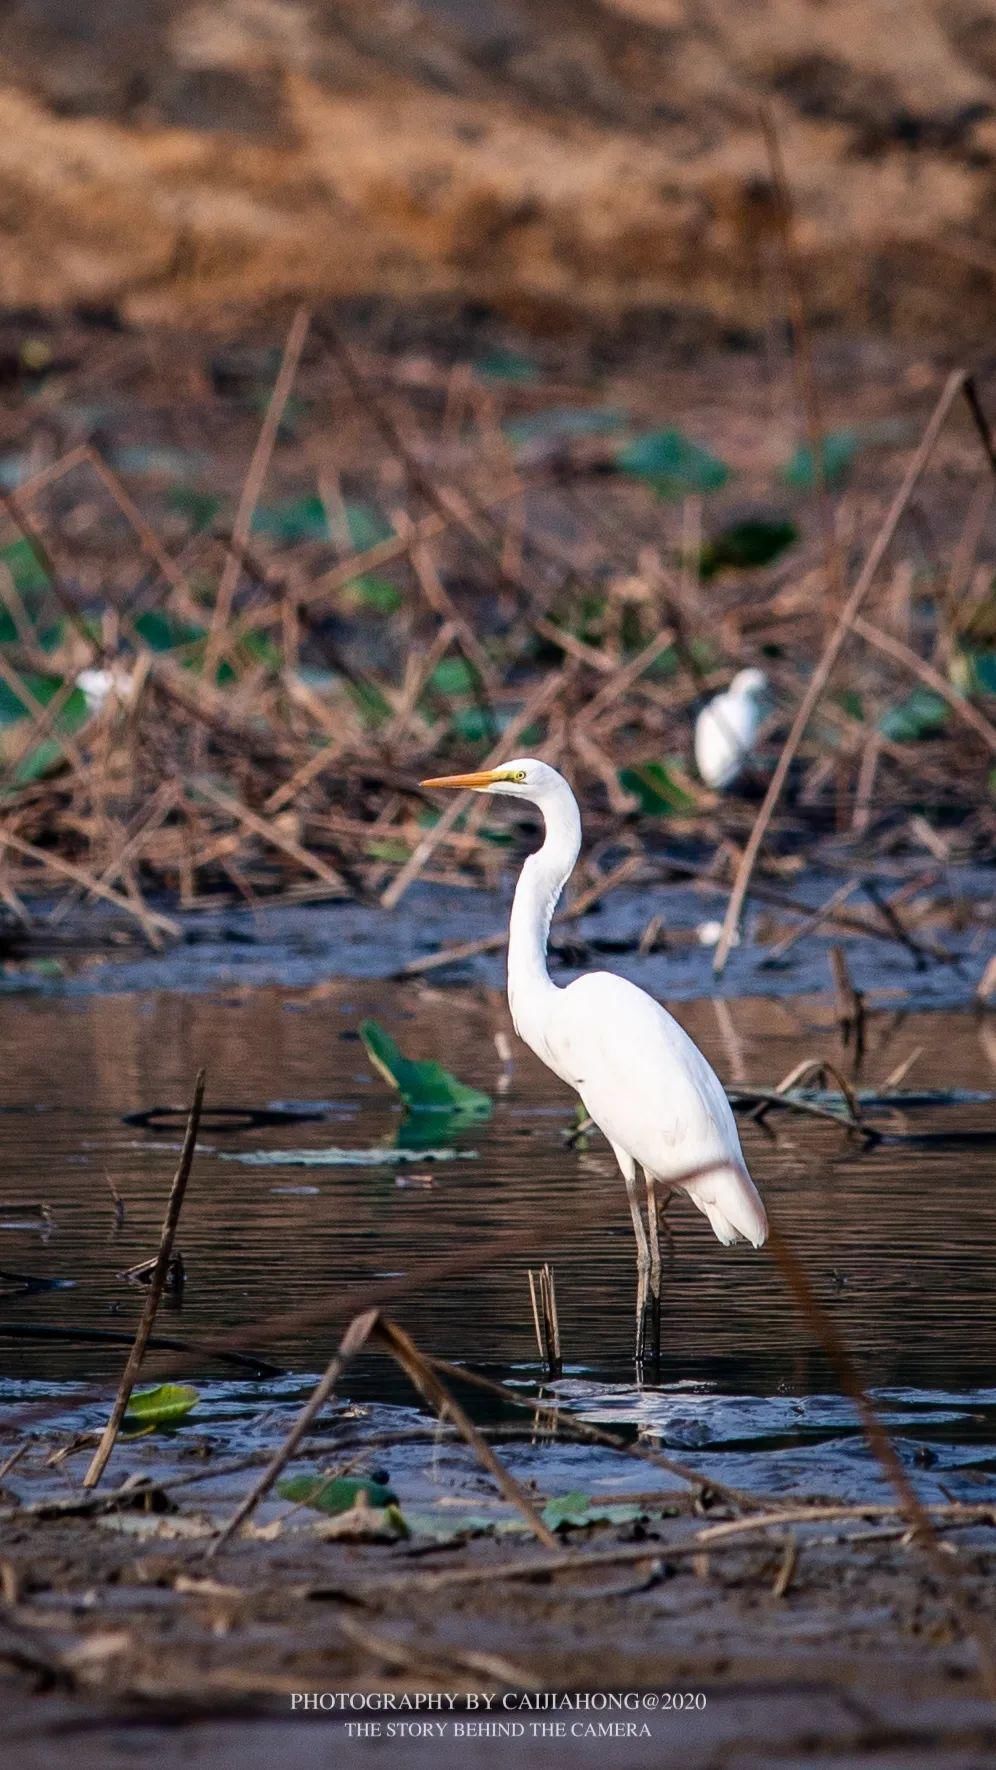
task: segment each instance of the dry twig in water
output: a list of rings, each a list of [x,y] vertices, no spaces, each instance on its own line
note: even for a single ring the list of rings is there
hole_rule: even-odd
[[[166,1281],[173,1249],[173,1244],[194,1156],[205,1085],[205,1072],[201,1069],[196,1078],[193,1098],[180,1158],[169,1196],[161,1234],[160,1247],[132,1347],[123,1372],[109,1419],[83,1481],[84,1488],[92,1488],[98,1483],[112,1451],[142,1363]]]

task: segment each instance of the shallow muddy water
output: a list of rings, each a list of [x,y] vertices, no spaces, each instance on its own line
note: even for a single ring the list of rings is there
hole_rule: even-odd
[[[566,1146],[573,1101],[521,1048],[505,1063],[494,1040],[508,1025],[500,995],[346,982],[301,993],[250,991],[223,996],[131,995],[8,1003],[7,1057],[0,1089],[0,1398],[42,1397],[63,1384],[113,1382],[122,1365],[124,1346],[23,1337],[26,1330],[133,1330],[143,1292],[120,1274],[154,1252],[182,1118],[159,1130],[124,1117],[186,1099],[196,1065],[207,1064],[210,1108],[294,1108],[309,1119],[236,1127],[208,1113],[177,1239],[188,1274],[181,1306],[163,1306],[157,1331],[193,1338],[329,1299],[344,1288],[400,1273],[513,1228],[532,1232],[532,1246],[402,1299],[392,1310],[425,1349],[532,1390],[539,1377],[524,1268],[548,1258],[556,1273],[565,1369],[561,1398],[585,1417],[642,1432],[737,1483],[857,1492],[873,1479],[852,1412],[767,1252],[721,1249],[698,1214],[680,1200],[672,1207],[673,1265],[667,1275],[661,1384],[638,1389],[632,1368],[633,1248],[624,1191],[608,1150],[597,1135],[583,1151]],[[862,1150],[832,1124],[782,1116],[773,1138],[746,1122],[744,1148],[778,1225],[806,1265],[819,1298],[883,1402],[906,1458],[936,1492],[979,1497],[996,1487],[996,1299],[991,1281],[996,1222],[992,1101],[968,1098],[875,1111],[886,1140]],[[352,1166],[295,1165],[292,1154],[335,1146],[363,1151],[412,1142],[391,1094],[369,1066],[355,1030],[367,1015],[383,1021],[411,1056],[436,1056],[495,1097],[493,1118],[458,1135],[455,1158]],[[678,1013],[727,1081],[771,1086],[807,1054],[844,1060],[826,1001],[683,1003]],[[939,1014],[872,1018],[861,1085],[879,1084],[917,1048],[921,1051],[903,1086],[984,1095],[996,1088],[996,1032],[990,1019]],[[227,1377],[205,1362],[210,1389],[200,1424],[215,1422],[236,1449],[269,1397],[281,1417],[304,1390],[294,1376],[275,1385]],[[350,1375],[350,1395],[380,1405],[412,1402],[405,1380],[383,1358],[366,1359]],[[303,1377],[324,1365],[338,1331],[335,1324],[260,1349]],[[109,1179],[125,1204],[116,1226]],[[26,1289],[24,1280],[58,1281],[60,1288]]]

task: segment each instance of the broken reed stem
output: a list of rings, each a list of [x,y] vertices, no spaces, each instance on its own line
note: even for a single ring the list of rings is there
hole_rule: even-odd
[[[879,1133],[861,1119],[845,1118],[831,1108],[776,1089],[767,1090],[753,1086],[731,1086],[727,1091],[731,1107],[749,1107],[748,1117],[762,1124],[772,1109],[781,1109],[801,1115],[821,1119],[849,1132],[861,1136],[866,1143],[879,1142]]]
[[[384,540],[354,553],[317,577],[302,589],[298,602],[299,611],[317,612],[319,604],[332,601],[340,591],[357,579],[386,565],[404,560],[414,547],[444,535],[452,522],[434,511],[412,524],[411,530],[402,535],[395,533]],[[248,610],[234,622],[231,631],[230,644],[233,648],[249,633],[280,623],[280,605],[268,604],[262,607]],[[510,481],[489,487],[485,502],[501,506],[519,493],[522,484],[517,475]]]
[[[122,482],[120,477],[91,443],[82,447],[82,457],[111,497],[135,534],[141,548],[172,588],[180,593],[187,609],[196,613],[197,604],[186,578],[142,514]]]
[[[198,777],[193,784],[198,795],[208,800],[223,812],[269,845],[275,848],[326,884],[336,896],[347,895],[348,888],[343,877],[286,833],[277,825],[260,816],[240,801],[215,787],[208,779]]]
[[[133,1336],[124,1331],[78,1326],[62,1328],[50,1323],[18,1323],[2,1321],[0,1325],[0,1338],[41,1343],[66,1343],[74,1345],[130,1346]],[[189,1362],[198,1359],[202,1364],[213,1357],[261,1378],[287,1375],[285,1367],[250,1353],[208,1346],[195,1339],[183,1339],[155,1333],[148,1338],[146,1350],[185,1354]],[[99,1393],[93,1392],[92,1398],[96,1400]],[[45,1417],[44,1410],[37,1417]]]
[[[540,1269],[527,1271],[533,1317],[539,1356],[546,1364],[548,1376],[555,1381],[562,1375],[560,1336],[553,1269],[546,1261]]]
[[[957,370],[948,377],[906,475],[883,521],[848,599],[840,611],[836,624],[801,700],[741,858],[727,908],[714,963],[716,975],[724,970],[739,922],[753,871],[773,814],[782,795],[788,774],[813,712],[881,564],[919,480],[929,460],[954,401],[965,386],[965,371]]]
[[[213,1557],[246,1521],[272,1488],[318,1414],[330,1398],[346,1366],[368,1340],[378,1320],[378,1311],[373,1309],[355,1317],[349,1324],[336,1351],[287,1435],[254,1485],[208,1549],[208,1558]]]
[[[479,1584],[493,1578],[501,1582],[542,1578],[648,1561],[667,1562],[702,1556],[704,1547],[697,1541],[668,1545],[658,1540],[649,1540],[641,1544],[625,1543],[607,1549],[581,1550],[561,1549],[560,1553],[499,1562],[489,1558],[471,1566],[453,1566],[416,1575],[390,1574],[365,1589],[384,1593],[414,1588],[417,1593]],[[314,1585],[308,1589],[312,1595],[321,1595],[323,1587]],[[742,1545],[728,1545],[731,1552]]]
[[[280,365],[246,475],[232,529],[232,546],[228,551],[213,610],[206,650],[204,673],[209,682],[213,679],[230,621],[235,593],[243,565],[241,554],[248,541],[256,505],[264,483],[280,425],[299,365],[310,322],[309,310],[302,305],[295,312],[286,339]]]
[[[755,1514],[742,1518],[722,1521],[697,1531],[697,1541],[712,1543],[774,1527],[783,1527],[787,1524],[802,1524],[887,1518],[903,1515],[902,1505],[877,1503],[866,1505],[844,1503],[838,1504],[788,1505],[784,1510]],[[993,1507],[974,1507],[956,1502],[924,1504],[923,1511],[930,1519],[953,1523],[996,1522],[996,1512]]]
[[[521,1514],[540,1542],[550,1549],[558,1549],[557,1539],[543,1521],[525,1490],[504,1466],[443,1383],[431,1359],[424,1357],[410,1337],[394,1322],[382,1317],[377,1324],[377,1334],[418,1389],[435,1409],[442,1421],[448,1417],[461,1433],[481,1464],[493,1477],[501,1493]]]
[[[770,946],[759,963],[759,968],[764,969],[776,964],[803,938],[814,932],[846,902],[860,886],[860,878],[852,877],[840,885],[824,903],[803,919],[783,937]]]
[[[42,705],[0,652],[0,679],[11,691],[20,702],[31,722],[28,731],[19,747],[14,748],[13,753],[4,757],[4,767],[10,778],[16,779],[19,766],[34,748],[51,732],[53,741],[61,751],[68,764],[82,773],[85,769],[85,763],[71,735],[52,726],[72,695],[75,684],[65,680],[47,705]]]
[[[861,1128],[863,1119],[859,1101],[850,1084],[836,1065],[823,1058],[808,1058],[802,1060],[791,1069],[776,1086],[775,1094],[783,1094],[799,1087],[805,1082],[818,1075],[829,1076],[835,1080],[842,1095],[855,1125]]]
[[[970,375],[965,378],[963,390],[966,402],[977,431],[992,474],[996,479],[996,444],[988,417],[982,405],[975,376]]]
[[[492,1475],[504,1496],[519,1510],[534,1533],[547,1547],[556,1548],[556,1539],[543,1523],[524,1490],[502,1464],[408,1335],[396,1324],[373,1309],[352,1319],[336,1352],[288,1434],[248,1494],[211,1545],[207,1555],[212,1556],[238,1531],[270,1490],[293,1455],[315,1417],[328,1400],[345,1367],[366,1343],[374,1338],[395,1359],[418,1390],[443,1419],[448,1417],[462,1434],[484,1468]]]
[[[355,1643],[380,1664],[388,1666],[407,1681],[444,1686],[454,1682],[457,1675],[469,1676],[475,1681],[502,1685],[511,1690],[539,1690],[541,1682],[533,1671],[499,1655],[449,1646],[443,1650],[438,1647],[430,1654],[410,1639],[403,1641],[360,1624],[340,1609],[335,1618],[335,1627],[350,1641]]]
[[[83,1486],[90,1489],[98,1483],[114,1447],[145,1353],[165,1284],[173,1249],[173,1244],[194,1156],[205,1087],[206,1072],[201,1068],[197,1076],[181,1154],[168,1199],[156,1262],[133,1343],[123,1372],[110,1416],[96,1451],[83,1479]]]
[[[181,931],[178,923],[124,896],[101,882],[97,876],[64,860],[52,851],[39,849],[7,830],[0,828],[0,847],[7,846],[76,884],[131,915],[139,922],[151,944],[155,946],[159,944],[154,937],[158,930],[173,938],[179,938]]]
[[[842,1042],[845,1049],[854,1041],[854,1063],[858,1064],[864,1052],[866,1015],[864,997],[854,986],[844,950],[838,946],[832,946],[828,955],[833,984],[838,1023]]]
[[[28,1449],[28,1440],[23,1440],[0,1464],[0,1483],[8,1475]]]
[[[792,350],[792,362],[798,400],[804,413],[813,471],[813,488],[821,534],[826,581],[833,593],[832,607],[839,609],[844,600],[845,580],[843,562],[827,487],[824,454],[825,438],[818,384],[813,364],[805,277],[795,238],[795,208],[774,116],[768,105],[760,106],[760,120],[777,200],[777,220],[783,253]]]
[[[529,1288],[531,1309],[538,1354],[541,1361],[544,1357],[544,1346],[537,1295],[536,1274],[533,1269],[527,1269],[527,1279]]]
[[[770,1527],[776,1523],[841,1522],[864,1518],[896,1518],[899,1507],[873,1505],[866,1507],[831,1506],[794,1509],[756,1519],[737,1520],[704,1528],[690,1541],[667,1543],[651,1539],[642,1544],[624,1543],[605,1548],[562,1550],[558,1556],[536,1556],[503,1561],[485,1559],[472,1566],[452,1566],[428,1573],[411,1574],[393,1573],[362,1588],[368,1594],[414,1589],[420,1592],[472,1585],[492,1579],[504,1582],[554,1576],[646,1561],[669,1562],[702,1555],[704,1547],[725,1552],[750,1547],[726,1538],[733,1530]],[[964,1507],[964,1516],[950,1517],[952,1508],[941,1505],[925,1508],[933,1518],[954,1526],[976,1522],[992,1522],[992,1508]],[[309,1595],[321,1596],[323,1587],[316,1585],[309,1588]],[[849,1537],[838,1539],[847,1544]]]
[[[88,657],[92,657],[97,648],[81,614],[63,587],[54,559],[33,520],[24,509],[20,494],[0,486],[0,506],[6,509],[13,522],[29,546],[35,558],[48,579],[50,589],[66,618],[74,629],[78,637],[85,642]]]
[[[853,621],[854,631],[871,645],[911,671],[934,693],[944,700],[959,719],[980,738],[992,752],[996,752],[996,729],[980,710],[961,694],[935,669],[900,640],[880,629],[862,616],[856,616]]]

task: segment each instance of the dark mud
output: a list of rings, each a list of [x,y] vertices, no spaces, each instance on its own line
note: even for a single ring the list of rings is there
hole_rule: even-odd
[[[583,917],[554,929],[550,966],[559,983],[583,969],[604,967],[628,977],[665,1001],[755,995],[781,998],[813,993],[829,986],[828,948],[843,946],[855,985],[874,1003],[906,1004],[910,1009],[960,1006],[972,1002],[992,949],[996,902],[991,868],[952,866],[929,870],[907,945],[882,921],[874,937],[826,923],[796,940],[782,958],[771,949],[805,920],[785,900],[814,912],[829,900],[846,875],[812,870],[786,884],[761,885],[767,898],[749,905],[742,936],[718,981],[713,972],[714,943],[729,895],[727,887],[704,879],[641,891],[621,886]],[[507,926],[510,893],[419,883],[391,913],[349,902],[314,905],[231,905],[177,915],[184,938],[160,954],[135,946],[132,933],[96,905],[65,918],[54,941],[40,921],[37,939],[22,939],[14,929],[0,988],[76,995],[154,990],[189,993],[264,986],[307,988],[330,978],[385,980],[411,974],[410,967],[453,946],[500,935]],[[491,951],[434,965],[424,973],[433,986],[470,985],[499,988],[504,980],[504,951]],[[662,918],[654,952],[639,952],[640,938],[655,915]],[[887,895],[896,881],[871,869],[869,879]],[[876,921],[865,896],[854,897],[860,916]]]

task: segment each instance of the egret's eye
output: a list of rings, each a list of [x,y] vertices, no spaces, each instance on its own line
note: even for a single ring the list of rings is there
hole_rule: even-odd
[[[524,783],[526,780],[526,774],[525,770],[515,770],[512,775],[513,780],[518,783]]]

